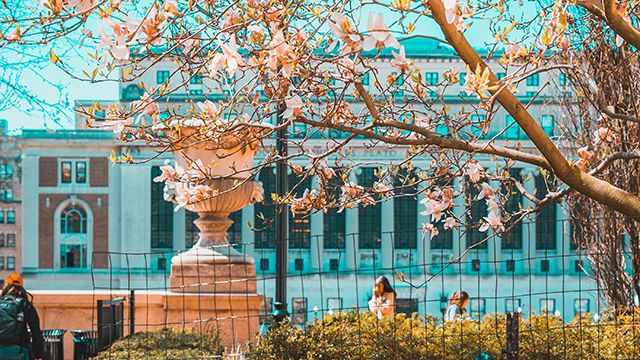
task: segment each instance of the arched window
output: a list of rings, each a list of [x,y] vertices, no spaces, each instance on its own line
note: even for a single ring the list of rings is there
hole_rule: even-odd
[[[70,205],[62,212],[61,217],[61,234],[87,234],[87,218],[85,210],[81,207],[74,205]]]

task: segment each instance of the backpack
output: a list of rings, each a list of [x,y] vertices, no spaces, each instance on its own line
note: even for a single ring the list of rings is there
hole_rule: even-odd
[[[6,295],[0,299],[0,343],[11,344],[19,344],[24,338],[26,331],[25,317],[26,317],[26,305],[23,298],[15,297],[10,295]]]

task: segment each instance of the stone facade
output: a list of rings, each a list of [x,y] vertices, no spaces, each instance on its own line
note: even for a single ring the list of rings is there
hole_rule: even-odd
[[[5,120],[0,119],[0,284],[4,284],[4,279],[10,274],[15,272],[20,273],[22,269],[22,239],[21,224],[23,215],[22,210],[21,162],[20,159],[21,151],[19,142],[13,137],[9,136],[5,132],[8,122]]]

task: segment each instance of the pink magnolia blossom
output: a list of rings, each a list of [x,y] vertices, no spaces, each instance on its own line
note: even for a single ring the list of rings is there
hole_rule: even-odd
[[[180,14],[176,4],[173,0],[165,0],[163,4],[163,9],[167,12],[173,16],[179,16]]]
[[[450,230],[454,228],[456,224],[456,219],[453,217],[447,217],[449,218],[445,219],[443,226],[445,230]]]
[[[374,205],[375,203],[375,201],[373,197],[369,194],[365,194],[359,199],[358,203],[364,207],[366,207],[370,205]]]
[[[598,144],[602,142],[612,142],[616,139],[615,138],[613,131],[610,129],[605,127],[601,127],[596,131],[594,135],[595,137],[595,144]]]
[[[495,231],[504,231],[505,229],[500,217],[497,212],[490,211],[487,217],[484,217],[484,221],[482,225],[480,226],[479,231],[484,232],[485,232],[489,229],[493,229]]]
[[[484,182],[480,184],[481,188],[481,189],[478,196],[478,200],[485,199],[491,199],[495,196],[495,192],[491,186],[485,182]]]
[[[249,40],[256,44],[261,43],[265,36],[265,30],[261,27],[257,25],[253,24],[255,25],[250,25],[247,29],[250,33]]]
[[[586,171],[588,167],[589,160],[595,155],[594,151],[590,150],[589,151],[588,145],[577,150],[577,154],[579,158],[579,159],[575,164],[578,168],[584,171]]]
[[[388,193],[391,189],[390,188],[386,183],[379,181],[377,182],[375,182],[372,189],[375,193],[380,194],[384,194]]]
[[[341,14],[337,13],[332,13],[330,18],[328,24],[332,32],[337,39],[343,42],[340,51],[342,54],[346,54],[359,51],[362,49],[362,38],[361,36],[352,25],[348,18]]]
[[[431,223],[424,223],[422,226],[422,230],[423,232],[427,232],[430,234],[430,238],[434,238],[433,237],[438,235],[440,233],[439,232],[438,228]]]
[[[476,183],[479,181],[483,174],[484,170],[482,166],[475,160],[469,160],[465,167],[465,174],[469,177],[472,182]]]
[[[400,44],[395,37],[391,35],[389,29],[385,23],[383,15],[378,13],[370,13],[368,21],[368,35],[365,39],[363,45],[363,51],[370,51],[374,49],[382,49],[386,47],[400,48]]]
[[[295,54],[291,51],[291,47],[285,40],[282,30],[278,30],[268,45],[268,54],[267,65],[275,72],[280,64],[282,73],[287,78],[291,78],[294,64],[296,59]]]
[[[145,93],[140,99],[135,101],[131,103],[130,108],[132,112],[141,112],[139,116],[136,118],[136,122],[140,122],[141,116],[145,114],[151,116],[155,121],[159,114],[159,105],[153,101],[151,93]]]
[[[216,53],[213,59],[208,65],[209,75],[211,78],[215,78],[218,70],[220,66],[224,66],[228,74],[233,77],[239,68],[245,65],[245,63],[242,57],[239,53],[236,41],[235,35],[232,35],[225,44],[221,44],[222,53]]]
[[[62,2],[65,9],[70,10],[72,9],[79,13],[83,13],[87,12],[92,9],[95,5],[97,1],[95,0],[66,0]]]
[[[205,100],[204,102],[198,102],[197,105],[201,112],[203,116],[207,117],[214,118],[218,117],[220,114],[220,112],[218,108],[215,103],[214,103],[209,100]]]
[[[113,128],[113,132],[116,134],[120,134],[125,131],[126,128],[132,126],[134,122],[134,117],[130,117],[122,120],[108,120],[104,122],[105,126]]]
[[[286,109],[282,116],[286,119],[290,119],[294,117],[301,116],[303,113],[304,104],[302,100],[299,95],[295,95],[285,99]]]
[[[178,180],[180,176],[177,170],[166,161],[164,165],[160,166],[161,174],[153,179],[154,182],[156,182],[177,181]]]
[[[410,69],[412,65],[412,62],[406,58],[405,54],[405,50],[404,46],[401,46],[400,49],[399,53],[393,52],[392,50],[392,54],[394,58],[390,63],[391,66],[398,69],[399,70],[403,73],[409,72]]]

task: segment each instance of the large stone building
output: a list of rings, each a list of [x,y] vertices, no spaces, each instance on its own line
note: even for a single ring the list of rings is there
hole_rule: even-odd
[[[420,197],[400,197],[372,206],[290,218],[288,301],[298,321],[330,311],[367,306],[375,277],[383,274],[395,279],[395,271],[403,271],[415,286],[394,280],[399,300],[399,311],[438,314],[446,303],[447,294],[462,287],[472,295],[471,311],[478,314],[515,309],[561,311],[567,319],[579,312],[598,310],[592,282],[581,271],[582,261],[571,244],[568,217],[559,205],[549,205],[535,218],[528,219],[505,236],[485,243],[467,254],[461,262],[446,266],[450,259],[458,257],[483,236],[476,230],[443,231],[434,239],[425,238],[420,228],[428,219],[421,215]],[[173,205],[163,200],[162,185],[152,181],[168,154],[137,165],[110,165],[107,158],[111,152],[132,154],[136,160],[150,159],[155,151],[141,144],[124,144],[115,140],[110,130],[84,130],[84,119],[78,119],[78,131],[23,131],[23,206],[24,272],[33,286],[42,289],[84,288],[89,289],[166,288],[168,263],[172,254],[191,246],[197,237],[193,214],[181,210],[174,213]],[[252,231],[248,224],[260,227],[262,220],[259,214],[273,216],[275,207],[267,202],[247,207],[231,216],[235,222],[230,231],[230,240],[256,261],[259,292],[266,295],[268,309],[274,296],[275,254],[275,229],[271,227],[259,232]],[[421,39],[404,46],[430,84],[437,84],[445,71],[455,68],[463,72],[460,86],[447,87],[444,97],[452,112],[476,98],[464,94],[464,66],[450,49]],[[566,85],[563,76],[534,74],[519,86],[519,96],[550,136],[554,137],[556,113],[549,100]],[[353,160],[379,166],[400,162],[406,152],[401,148],[370,148],[363,139],[351,142]],[[185,88],[163,99],[163,107],[207,99],[224,99],[229,89],[209,94],[206,78],[194,77]],[[489,137],[497,136],[497,144],[519,142],[524,151],[535,151],[518,126],[506,127],[514,121],[501,109],[492,121]],[[537,168],[526,164],[516,164],[512,170],[514,176],[520,176],[527,191],[542,196],[547,190]],[[146,84],[161,84],[174,76],[176,68],[171,62],[162,62],[138,79]],[[374,181],[374,165],[363,165],[352,174],[352,181],[368,186]],[[142,95],[137,84],[121,83],[120,101],[127,104]],[[275,172],[265,168],[258,177],[267,192],[275,192]],[[393,72],[386,52],[376,63],[381,79]],[[534,205],[517,194],[509,205],[515,209]],[[482,217],[486,208],[475,206],[469,211],[474,220]],[[485,168],[495,166],[493,158],[477,156]],[[414,165],[428,168],[431,158],[417,158]],[[465,205],[458,200],[455,214],[465,218]],[[307,145],[320,148],[326,140],[312,138]],[[375,87],[365,78],[364,85],[375,93]],[[92,101],[78,102],[80,107],[87,107]],[[353,103],[355,110],[363,104]],[[302,127],[293,133],[304,133]],[[304,160],[293,160],[304,166]]]
[[[9,136],[7,132],[8,126],[8,121],[0,118],[0,279],[0,284],[3,284],[7,275],[14,272],[20,272],[22,268],[21,246],[22,242],[21,226],[22,210],[21,202],[22,198],[22,192],[20,171],[21,167],[20,158],[20,149],[19,142],[13,137]]]

